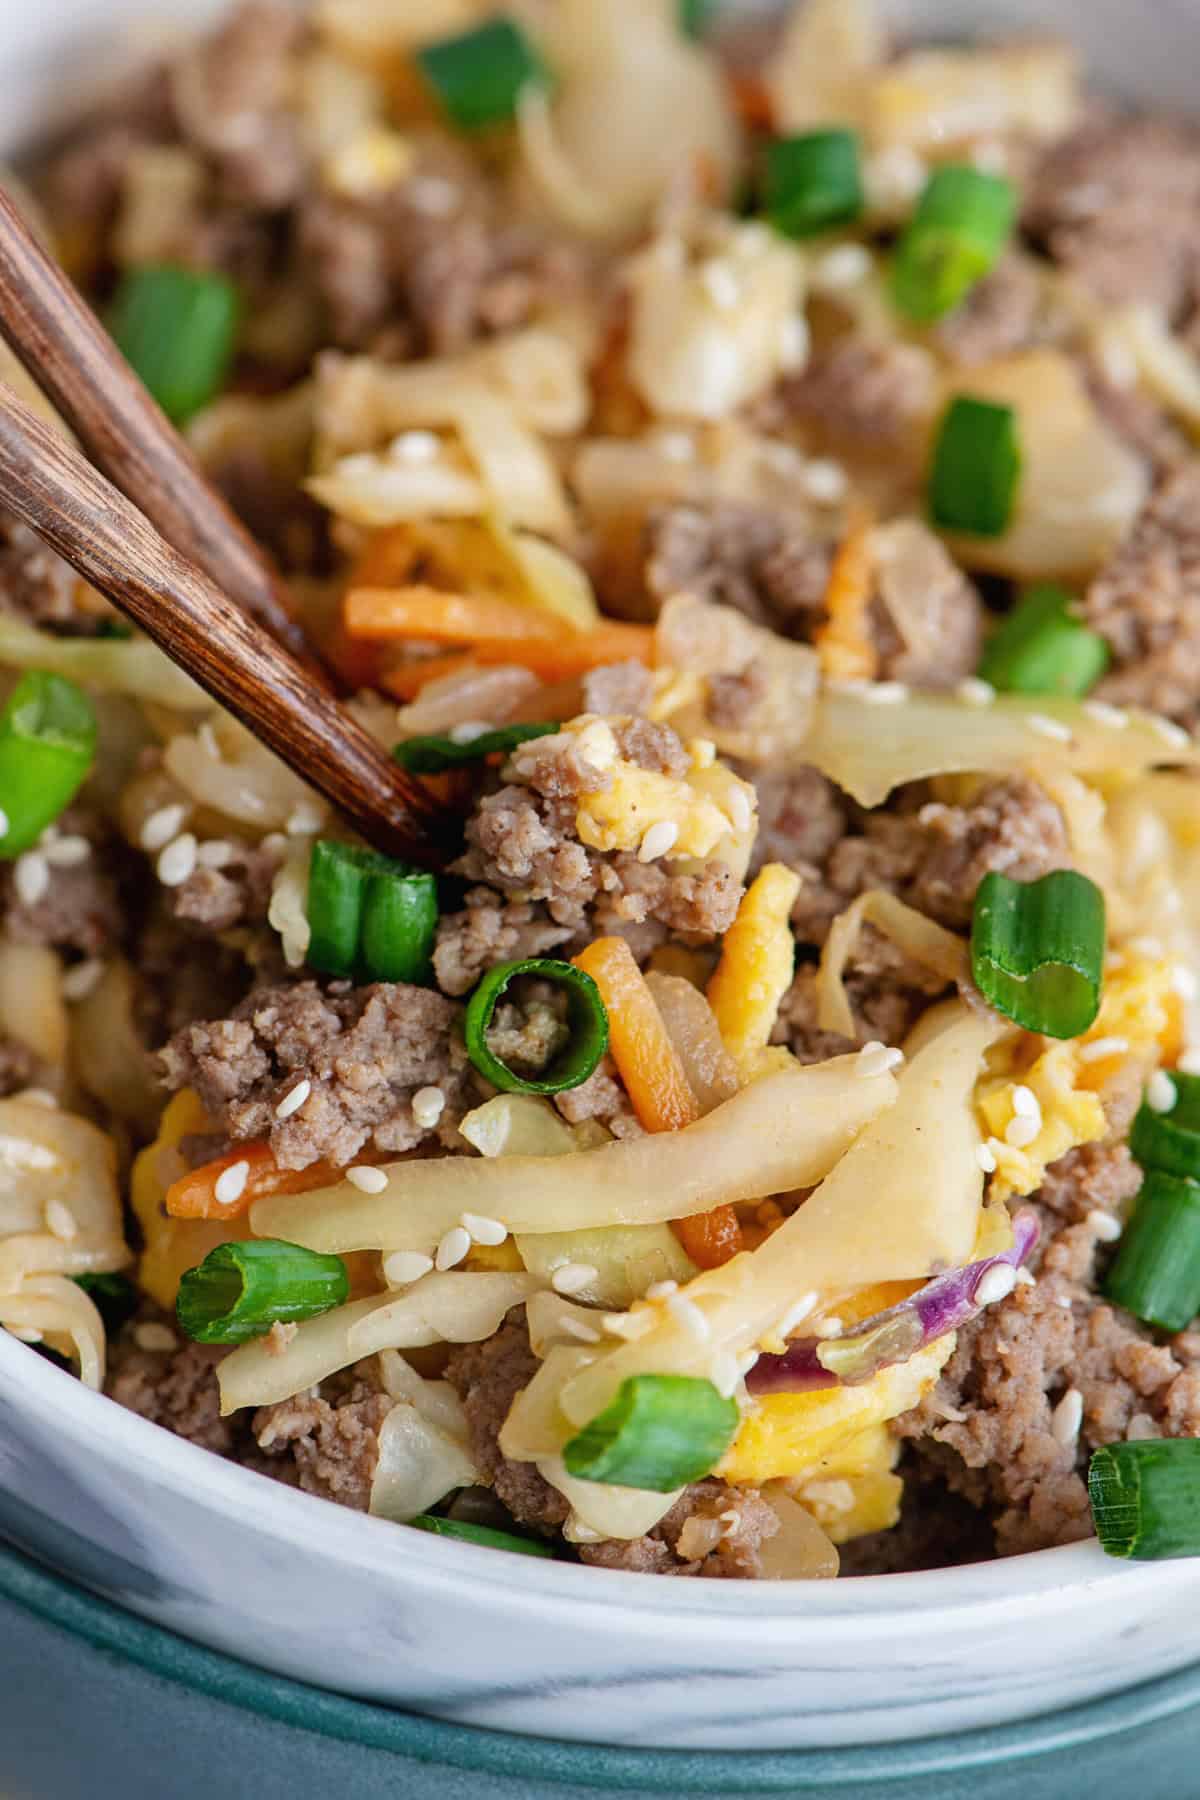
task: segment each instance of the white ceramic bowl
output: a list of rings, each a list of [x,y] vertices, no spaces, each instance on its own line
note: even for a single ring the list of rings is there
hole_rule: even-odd
[[[96,1396],[0,1331],[0,1531],[87,1585],[202,1643],[304,1681],[470,1723],[564,1738],[646,1746],[762,1749],[889,1742],[1017,1719],[1110,1693],[1200,1657],[1200,1562],[1120,1567],[1088,1544],[952,1571],[805,1585],[667,1581],[513,1557],[410,1533],[276,1485],[181,1442]],[[1132,0],[960,0],[959,5],[911,2],[896,10],[935,31],[1058,27],[1081,38],[1102,81],[1126,92],[1185,107],[1200,49],[1200,3],[1156,0],[1151,15]],[[129,54],[120,27],[146,12],[141,0],[62,0],[53,8],[0,0],[0,62],[7,76],[2,151],[54,119]],[[171,0],[171,26],[213,9],[202,0]]]

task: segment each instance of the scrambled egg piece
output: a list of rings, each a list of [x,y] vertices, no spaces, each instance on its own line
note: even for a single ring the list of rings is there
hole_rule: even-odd
[[[1079,1039],[1053,1041],[1022,1034],[999,1045],[989,1058],[990,1070],[977,1087],[976,1102],[980,1124],[998,1163],[990,1191],[996,1201],[1029,1194],[1040,1185],[1046,1168],[1069,1149],[1105,1136],[1107,1122],[1101,1094],[1108,1081],[1132,1062],[1143,1080],[1158,1063],[1176,1028],[1177,1007],[1172,991],[1172,969],[1168,960],[1119,951],[1108,962],[1100,1011],[1092,1027]],[[1040,1109],[1040,1128],[1028,1145],[1012,1145],[1005,1138],[1015,1116],[1014,1094],[1022,1085],[1033,1093]],[[1031,1049],[1044,1041],[1047,1047],[1030,1061]]]
[[[818,1474],[790,1483],[794,1498],[807,1509],[836,1545],[855,1537],[890,1528],[898,1522],[904,1482],[894,1471],[900,1452],[900,1443],[881,1422],[854,1435],[839,1452],[827,1458]]]
[[[780,863],[767,863],[741,900],[736,917],[725,938],[720,959],[707,991],[724,1042],[743,1077],[748,1078],[769,1042],[781,1000],[791,986],[796,950],[789,922],[791,909],[800,887],[800,877]]]
[[[692,765],[682,778],[647,770],[620,756],[608,721],[585,713],[562,728],[581,740],[580,749],[587,761],[610,779],[607,788],[580,795],[575,828],[581,842],[599,851],[642,851],[646,860],[702,858],[720,854],[739,876],[744,871],[755,832],[755,788],[714,759],[711,742],[698,738],[687,745]],[[674,827],[664,850],[655,849],[654,827]]]

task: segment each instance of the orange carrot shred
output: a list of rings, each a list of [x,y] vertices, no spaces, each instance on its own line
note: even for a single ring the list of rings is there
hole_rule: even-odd
[[[846,536],[834,558],[825,595],[826,619],[813,637],[825,678],[840,680],[873,680],[878,672],[878,653],[871,633],[869,616],[873,590],[874,561],[871,544],[872,518],[863,510],[852,520]]]
[[[476,639],[550,640],[572,635],[572,628],[560,617],[493,596],[467,596],[417,584],[394,588],[362,587],[351,589],[344,599],[344,617],[347,633],[354,638],[393,639],[416,638],[453,645],[471,645]]]
[[[322,1161],[297,1171],[279,1168],[269,1145],[264,1139],[243,1144],[182,1176],[168,1188],[165,1198],[166,1211],[172,1217],[188,1219],[230,1220],[242,1216],[257,1199],[269,1195],[302,1193],[338,1183],[344,1172]],[[243,1162],[248,1165],[248,1175],[237,1199],[223,1203],[216,1195],[217,1182],[226,1171]]]
[[[381,675],[381,685],[398,699],[412,699],[429,682],[446,675],[463,672],[474,665],[510,664],[526,667],[547,683],[567,682],[607,663],[635,660],[651,666],[655,639],[651,627],[606,620],[588,632],[564,633],[560,638],[485,638],[472,642],[469,651],[456,656],[426,658],[392,666]]]

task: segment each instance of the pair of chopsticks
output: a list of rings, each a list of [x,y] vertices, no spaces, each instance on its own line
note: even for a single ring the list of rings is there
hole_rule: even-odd
[[[201,686],[329,801],[377,849],[430,868],[444,866],[448,821],[426,790],[403,771],[332,695],[290,610],[279,575],[206,478],[193,455],[141,384],[66,276],[33,238],[9,195],[0,187],[0,334],[99,466],[94,466],[0,383],[0,505],[16,515],[86,580],[112,601]]]

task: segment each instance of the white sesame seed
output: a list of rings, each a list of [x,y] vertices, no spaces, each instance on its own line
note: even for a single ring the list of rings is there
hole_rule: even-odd
[[[989,1174],[996,1172],[997,1164],[995,1154],[988,1144],[979,1144],[976,1153],[977,1164],[984,1173]]]
[[[495,729],[489,721],[469,720],[458,723],[452,727],[448,734],[452,742],[458,745],[466,745]]]
[[[654,441],[656,448],[666,460],[678,463],[688,463],[694,461],[696,456],[696,446],[692,437],[685,432],[676,430],[659,431]]]
[[[1126,1428],[1126,1441],[1142,1441],[1161,1437],[1160,1429],[1152,1417],[1145,1413],[1137,1413],[1131,1416]]]
[[[861,1048],[856,1058],[854,1071],[856,1075],[865,1078],[874,1078],[889,1072],[904,1062],[903,1052],[897,1048],[887,1046],[873,1039]]]
[[[711,1325],[698,1305],[682,1293],[676,1293],[667,1297],[665,1304],[673,1319],[691,1336],[699,1341],[706,1342],[711,1338]]]
[[[433,431],[415,429],[402,432],[390,443],[390,453],[395,459],[410,464],[425,464],[435,460],[441,452],[441,440]]]
[[[435,1267],[440,1272],[445,1272],[460,1264],[469,1252],[471,1245],[470,1235],[462,1226],[455,1226],[446,1232],[438,1244],[435,1256]]]
[[[236,1162],[225,1169],[214,1184],[214,1197],[221,1205],[231,1205],[241,1199],[246,1187],[250,1171],[249,1162],[243,1159]]]
[[[282,856],[286,854],[289,848],[288,841],[284,833],[278,832],[272,832],[263,837],[260,848],[264,851],[275,856]]]
[[[582,1263],[568,1263],[554,1271],[551,1278],[551,1284],[555,1291],[564,1296],[570,1296],[587,1288],[598,1280],[599,1272],[595,1266]]]
[[[1017,1271],[1008,1264],[997,1263],[986,1271],[975,1286],[974,1299],[978,1306],[983,1307],[999,1303],[1010,1295],[1017,1283]]]
[[[236,846],[227,840],[214,839],[199,843],[197,850],[197,861],[200,866],[211,869],[222,869],[235,859],[238,853]]]
[[[1146,1102],[1152,1111],[1161,1114],[1171,1113],[1177,1102],[1177,1089],[1167,1073],[1161,1069],[1155,1071],[1149,1078],[1145,1093]]]
[[[1064,1394],[1053,1410],[1050,1421],[1052,1434],[1058,1443],[1065,1448],[1072,1446],[1077,1442],[1083,1419],[1083,1396],[1077,1388],[1071,1386]]]
[[[863,172],[866,189],[871,205],[889,211],[915,199],[925,184],[928,172],[925,162],[911,146],[897,143],[866,158]]]
[[[57,1096],[45,1088],[36,1086],[30,1086],[11,1096],[16,1100],[41,1107],[50,1111],[58,1110],[59,1104]]]
[[[1171,980],[1172,989],[1185,1000],[1195,1000],[1200,992],[1200,983],[1192,970],[1183,964],[1175,964],[1172,969]]]
[[[185,883],[196,869],[197,841],[192,833],[184,833],[170,841],[160,854],[156,866],[157,878],[165,887],[176,887]]]
[[[1005,1131],[1005,1143],[1012,1148],[1023,1149],[1034,1142],[1041,1130],[1040,1121],[1021,1115],[1014,1115]]]
[[[727,809],[728,815],[736,831],[743,832],[749,829],[753,820],[753,806],[749,795],[743,787],[732,787],[727,798]]]
[[[808,498],[819,504],[836,504],[845,497],[849,485],[848,476],[840,464],[830,459],[821,458],[811,460],[804,466],[803,485]]]
[[[758,447],[760,456],[775,473],[787,478],[804,477],[807,466],[806,460],[800,450],[791,444],[775,439],[761,440]],[[810,493],[809,498],[815,497]]]
[[[904,683],[892,681],[869,683],[863,690],[863,699],[871,704],[878,705],[901,704],[908,699],[910,690]]]
[[[1104,1060],[1115,1055],[1122,1055],[1128,1052],[1130,1047],[1128,1038],[1120,1036],[1110,1036],[1096,1039],[1081,1045],[1078,1051],[1078,1060],[1085,1064]]]
[[[862,244],[846,243],[832,248],[816,259],[811,270],[810,279],[814,288],[827,292],[842,290],[860,284],[871,271],[872,261],[869,253]]]
[[[1083,703],[1083,712],[1095,722],[1109,728],[1118,730],[1126,728],[1129,723],[1129,714],[1122,709],[1097,700],[1088,700]]]
[[[46,1202],[44,1211],[47,1227],[54,1236],[63,1241],[70,1241],[78,1235],[78,1223],[74,1214],[60,1199],[53,1198]]]
[[[76,964],[65,972],[62,978],[61,987],[64,998],[69,1001],[82,1001],[94,991],[105,973],[105,963],[97,958],[91,958]]]
[[[47,862],[56,867],[71,867],[81,865],[91,857],[92,845],[89,839],[81,834],[69,834],[54,841],[45,847],[43,853]]]
[[[10,822],[7,813],[0,809],[0,839],[7,836],[10,826]]]
[[[369,1165],[356,1165],[345,1169],[345,1178],[350,1184],[363,1193],[372,1195],[381,1193],[387,1188],[389,1179],[385,1170]]]
[[[1102,1209],[1092,1209],[1086,1216],[1086,1222],[1100,1241],[1108,1243],[1116,1242],[1121,1236],[1123,1228],[1121,1222],[1110,1213]]]
[[[1013,1089],[1010,1100],[1015,1114],[1041,1120],[1041,1109],[1040,1104],[1034,1092],[1027,1085],[1021,1084]]]
[[[312,1084],[308,1078],[303,1078],[279,1101],[274,1110],[276,1118],[282,1120],[291,1116],[303,1106],[311,1094]]]
[[[1183,748],[1189,746],[1191,739],[1188,732],[1170,720],[1157,716],[1152,716],[1149,721],[1150,727],[1161,740],[1172,747]]]
[[[189,809],[183,803],[173,803],[162,806],[150,813],[144,821],[139,836],[141,848],[151,853],[161,850],[180,832]]]
[[[801,369],[808,359],[811,341],[807,320],[802,315],[795,315],[785,320],[780,328],[778,354],[781,367],[785,372]]]
[[[643,836],[638,853],[639,862],[648,863],[667,855],[674,846],[679,836],[679,826],[675,821],[661,820],[650,826]]]
[[[580,1342],[590,1344],[598,1344],[601,1340],[601,1333],[584,1321],[565,1315],[560,1321],[560,1328],[564,1333]]]
[[[1017,1284],[1024,1286],[1036,1286],[1036,1279],[1027,1267],[1021,1266],[1016,1272],[1016,1276]]]
[[[501,1245],[508,1236],[508,1228],[501,1221],[465,1211],[461,1216],[461,1223],[475,1243],[493,1246]]]
[[[699,272],[699,278],[707,296],[720,311],[731,311],[736,309],[742,297],[741,285],[734,271],[729,264],[721,260],[712,260],[703,264]]]
[[[965,678],[957,684],[955,691],[956,697],[963,703],[971,706],[982,707],[991,705],[996,697],[996,689],[992,684],[978,677],[973,676]]]
[[[646,1290],[645,1299],[655,1301],[666,1298],[678,1291],[678,1282],[672,1279],[668,1279],[651,1284]]]
[[[1027,721],[1029,728],[1040,736],[1057,741],[1070,742],[1072,735],[1070,729],[1065,723],[1040,713],[1029,714]]]
[[[1200,1075],[1200,1048],[1191,1045],[1183,1051],[1179,1057],[1177,1065],[1178,1071],[1186,1075],[1193,1076]]]
[[[415,1123],[423,1130],[431,1130],[437,1125],[444,1111],[446,1102],[445,1095],[441,1088],[434,1086],[427,1086],[416,1091],[412,1097],[411,1106]]]
[[[420,1279],[434,1268],[433,1259],[422,1253],[410,1251],[395,1251],[384,1257],[382,1265],[385,1278],[392,1286],[407,1286]]]
[[[1073,1304],[1070,1295],[1064,1294],[1058,1294],[1054,1296],[1055,1304],[1065,1310],[1069,1310]]]
[[[828,1339],[838,1336],[845,1330],[844,1320],[836,1314],[829,1314],[815,1325],[813,1329],[814,1335],[821,1339]]]
[[[14,883],[18,899],[25,906],[32,907],[37,905],[49,889],[51,878],[50,868],[42,852],[31,850],[18,857],[14,866]]]
[[[324,821],[324,810],[316,801],[305,799],[297,803],[286,821],[285,830],[288,836],[312,835],[319,831]]]
[[[178,1349],[178,1340],[174,1332],[164,1324],[154,1321],[148,1321],[137,1326],[133,1334],[135,1342],[139,1348],[148,1352],[168,1353]]]
[[[652,1308],[643,1308],[636,1312],[630,1313],[607,1313],[601,1316],[605,1332],[628,1341],[635,1341],[645,1335],[654,1327],[655,1317]]]

